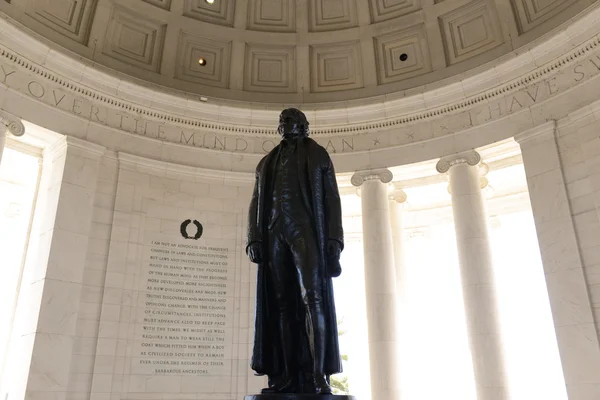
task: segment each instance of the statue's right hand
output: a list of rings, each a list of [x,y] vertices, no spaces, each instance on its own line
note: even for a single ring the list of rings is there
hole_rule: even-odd
[[[262,258],[262,246],[260,242],[256,242],[249,245],[247,253],[251,262],[258,264],[262,263],[263,259]]]

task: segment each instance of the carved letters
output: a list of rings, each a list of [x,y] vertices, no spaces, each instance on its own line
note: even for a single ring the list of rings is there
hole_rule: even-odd
[[[273,139],[212,132],[208,129],[196,128],[175,122],[168,122],[125,111],[115,106],[111,107],[96,95],[94,100],[74,93],[42,77],[32,76],[30,72],[11,63],[0,63],[0,83],[12,89],[51,106],[81,117],[89,121],[143,136],[151,137],[170,142],[203,148],[246,153],[265,153],[271,150],[279,140],[275,133]],[[315,137],[330,153],[339,153],[361,151],[392,145],[402,145],[439,136],[450,134],[508,116],[546,100],[576,85],[581,84],[600,73],[600,55],[593,55],[575,64],[568,67],[543,80],[532,83],[520,90],[508,94],[502,97],[489,95],[486,101],[474,101],[472,107],[461,112],[446,115],[442,114],[435,119],[428,120],[424,124],[398,125],[385,131],[370,134],[358,131],[355,135],[341,129],[339,136]]]

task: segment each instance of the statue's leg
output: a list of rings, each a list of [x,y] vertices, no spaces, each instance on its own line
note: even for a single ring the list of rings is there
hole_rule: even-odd
[[[296,234],[291,242],[291,248],[304,304],[309,315],[307,328],[313,362],[313,369],[315,393],[332,393],[324,373],[324,368],[326,352],[326,331],[325,314],[322,301],[322,283],[319,271],[320,253],[314,235],[309,227],[300,227],[294,230]]]
[[[272,322],[277,324],[277,330],[279,334],[279,340],[281,359],[280,365],[282,369],[276,373],[270,383],[268,389],[263,390],[264,393],[279,392],[279,393],[290,392],[295,392],[297,388],[296,371],[294,365],[294,332],[291,326],[293,319],[293,303],[290,298],[290,292],[289,288],[294,284],[294,269],[291,263],[290,250],[286,243],[280,239],[279,235],[272,234],[273,239],[270,240],[269,253],[269,260],[268,264],[270,277],[272,281],[273,295],[272,299],[275,301],[275,308],[278,313],[277,320]]]

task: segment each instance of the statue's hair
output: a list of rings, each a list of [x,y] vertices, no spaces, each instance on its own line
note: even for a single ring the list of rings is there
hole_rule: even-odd
[[[281,121],[284,114],[288,113],[293,115],[299,123],[302,130],[302,134],[306,137],[310,136],[309,124],[308,120],[303,112],[295,108],[289,108],[282,111],[279,118],[280,124],[277,130],[278,133],[283,136],[283,132],[281,130]]]

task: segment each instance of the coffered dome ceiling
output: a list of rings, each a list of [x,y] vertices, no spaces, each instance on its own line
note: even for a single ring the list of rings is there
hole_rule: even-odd
[[[152,83],[202,96],[244,101],[294,104],[328,102],[356,99],[415,89],[460,74],[512,52],[582,11],[596,0],[215,0],[212,4],[204,0],[0,0],[0,10],[43,37],[103,66]]]

